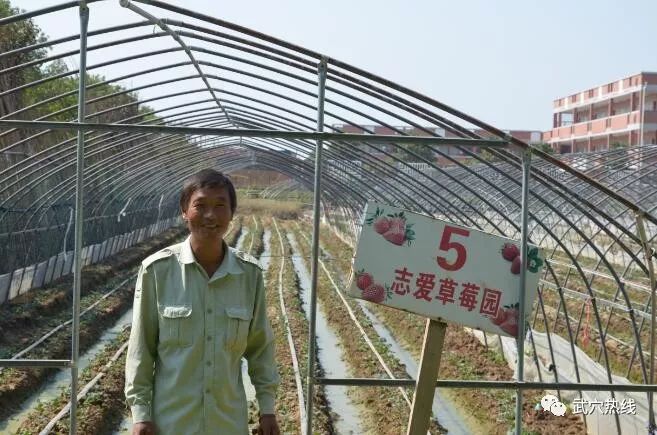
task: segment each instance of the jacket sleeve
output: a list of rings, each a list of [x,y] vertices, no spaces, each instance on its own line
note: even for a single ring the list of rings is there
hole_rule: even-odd
[[[154,364],[157,354],[158,320],[155,283],[152,271],[142,265],[139,272],[135,288],[132,325],[127,354],[125,373],[125,394],[127,402],[131,409],[134,423],[148,421],[152,421],[152,399],[154,376]]]
[[[275,400],[276,392],[279,382],[279,376],[275,360],[274,337],[267,314],[262,273],[258,268],[256,281],[257,285],[253,319],[250,327],[245,355],[248,362],[248,372],[256,391],[256,396],[261,414],[273,414],[275,410]]]

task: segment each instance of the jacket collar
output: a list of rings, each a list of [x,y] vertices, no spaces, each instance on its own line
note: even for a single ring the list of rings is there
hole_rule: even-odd
[[[237,258],[234,249],[230,247],[222,240],[223,248],[225,253],[224,258],[218,269],[214,273],[213,277],[221,277],[230,274],[238,274],[245,273]],[[194,256],[191,246],[190,236],[188,236],[186,240],[181,245],[181,249],[179,259],[180,263],[187,264],[197,263],[198,264]]]

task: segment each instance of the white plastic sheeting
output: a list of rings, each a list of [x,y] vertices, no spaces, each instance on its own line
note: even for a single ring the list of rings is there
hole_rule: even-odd
[[[11,273],[7,273],[7,274],[0,275],[0,300],[6,300],[8,297],[12,274]]]
[[[24,268],[23,276],[21,280],[19,291],[19,295],[27,292],[31,288],[33,281],[36,265],[31,265]]]
[[[73,251],[59,253],[42,262],[28,266],[0,276],[0,304],[32,289],[41,287],[63,276],[70,274],[73,269]],[[160,221],[156,224],[135,230],[131,232],[112,237],[100,243],[83,247],[81,253],[81,262],[83,266],[94,264],[128,247],[143,241],[147,236],[151,236],[177,224],[180,219],[176,217]]]
[[[37,288],[42,286],[45,280],[45,276],[46,274],[48,261],[47,260],[37,264],[35,275],[33,282],[33,288]],[[0,300],[3,300],[1,293],[0,295]]]
[[[21,282],[23,274],[23,268],[13,271],[9,292],[9,299],[12,299],[18,296]]]

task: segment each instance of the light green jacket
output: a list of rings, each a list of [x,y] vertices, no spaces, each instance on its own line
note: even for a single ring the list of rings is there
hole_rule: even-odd
[[[279,379],[274,358],[273,334],[267,317],[262,272],[254,259],[225,245],[226,253],[220,266],[210,279],[195,259],[188,240],[161,250],[143,261],[135,288],[133,320],[127,356],[125,394],[135,422],[154,421],[160,434],[248,434],[247,407],[241,372],[241,357],[247,358],[249,375],[254,386],[261,413],[274,413],[274,398]]]

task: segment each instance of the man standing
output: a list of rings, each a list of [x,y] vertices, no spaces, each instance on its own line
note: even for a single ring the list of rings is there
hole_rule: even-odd
[[[256,262],[225,244],[223,240],[236,209],[236,192],[230,180],[215,170],[203,170],[189,178],[184,184],[180,200],[181,211],[191,235],[183,242],[164,249],[146,258],[140,269],[135,290],[133,322],[127,356],[125,394],[133,416],[133,434],[248,434],[248,413],[241,373],[241,358],[246,356],[250,378],[255,388],[260,410],[260,435],[279,435],[279,430],[274,411],[275,393],[279,380],[274,359],[273,334],[267,317],[262,272]]]

